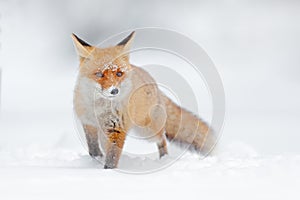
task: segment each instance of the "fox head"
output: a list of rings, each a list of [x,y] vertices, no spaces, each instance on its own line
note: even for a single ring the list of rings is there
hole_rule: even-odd
[[[133,31],[132,33],[115,46],[106,48],[101,48],[91,45],[84,41],[74,34],[72,34],[74,45],[80,58],[80,67],[79,72],[81,77],[88,78],[89,81],[92,81],[105,97],[111,98],[119,95],[121,88],[121,84],[124,80],[131,69],[131,66],[129,62],[129,49],[135,34]]]

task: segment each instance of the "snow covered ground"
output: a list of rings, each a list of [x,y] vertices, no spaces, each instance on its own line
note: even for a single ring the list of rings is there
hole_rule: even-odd
[[[202,160],[196,155],[187,153],[173,164],[171,166],[153,173],[136,175],[118,170],[104,170],[102,165],[98,161],[91,159],[81,144],[73,126],[71,116],[68,121],[60,119],[56,113],[47,117],[39,116],[35,112],[31,117],[11,115],[4,112],[2,118],[0,132],[9,134],[5,137],[2,137],[0,149],[0,199],[81,199],[85,198],[126,199],[141,198],[145,199],[162,198],[182,199],[187,198],[230,199],[295,199],[299,198],[300,170],[300,154],[295,153],[269,154],[263,154],[258,152],[248,142],[234,141],[229,133],[238,131],[234,129],[244,129],[251,118],[243,118],[233,122],[240,125],[225,126],[224,134],[220,142],[217,155],[211,156]],[[140,162],[147,166],[159,165],[161,161],[157,159],[138,160],[141,158],[132,158],[124,155],[120,162],[120,168],[136,167],[136,163]],[[284,129],[285,123],[280,123],[283,125],[278,124],[277,129]],[[263,129],[273,128],[268,125],[259,127]],[[163,159],[176,159],[171,155]],[[268,142],[265,138],[261,138],[262,142]],[[298,118],[294,119],[290,116],[289,120],[298,120]],[[15,124],[16,119],[22,123]],[[275,135],[277,130],[273,130]]]
[[[150,199],[157,198],[169,198],[176,199],[189,198],[228,199],[296,199],[299,195],[300,173],[300,155],[286,155],[264,156],[259,155],[250,147],[242,143],[236,143],[227,146],[219,155],[200,160],[195,155],[187,154],[168,168],[154,173],[139,175],[126,174],[113,170],[104,170],[100,164],[88,156],[86,152],[64,147],[49,148],[34,146],[27,148],[16,148],[12,151],[0,151],[0,193],[1,199],[66,199],[99,198],[118,199],[123,198],[127,199],[138,198]],[[144,165],[153,165],[160,160],[146,160]],[[129,163],[137,161],[124,156],[122,162]]]
[[[243,144],[224,152],[225,155],[210,157],[200,161],[196,156],[186,155],[168,168],[155,173],[139,175],[126,174],[111,170],[99,169],[100,165],[85,154],[78,153],[71,149],[41,150],[26,150],[19,149],[19,152],[1,152],[0,185],[1,199],[80,199],[85,198],[130,199],[141,198],[145,199],[162,198],[178,199],[191,198],[224,199],[297,199],[299,195],[300,174],[299,170],[300,164],[300,156],[294,155],[262,156],[247,151],[248,147]],[[134,162],[135,160],[125,158],[126,162]],[[146,161],[145,164],[152,164],[157,161]]]

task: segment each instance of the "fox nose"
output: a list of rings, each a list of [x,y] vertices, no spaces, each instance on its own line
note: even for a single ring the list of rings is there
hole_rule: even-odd
[[[115,89],[111,90],[111,94],[114,95],[118,94],[119,90],[117,88],[113,88]]]

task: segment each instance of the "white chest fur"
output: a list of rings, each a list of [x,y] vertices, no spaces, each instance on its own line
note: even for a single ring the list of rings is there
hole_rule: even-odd
[[[121,109],[124,106],[126,106],[127,99],[130,93],[131,87],[131,83],[130,78],[125,78],[123,82],[119,86],[120,90],[120,94],[113,98],[107,98],[102,95],[102,89],[100,85],[96,82],[88,78],[79,76],[76,86],[74,97],[74,104],[77,116],[83,124],[95,126],[99,126],[99,118],[107,113],[110,113],[117,117],[117,111]],[[83,112],[78,112],[77,110],[81,110]],[[77,108],[80,107],[80,109]]]

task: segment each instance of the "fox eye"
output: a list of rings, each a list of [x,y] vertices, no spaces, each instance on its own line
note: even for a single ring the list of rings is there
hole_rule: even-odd
[[[95,73],[96,77],[100,78],[104,77],[103,73],[101,72],[97,72]]]
[[[122,72],[118,72],[115,74],[119,77],[120,77],[124,74]]]

